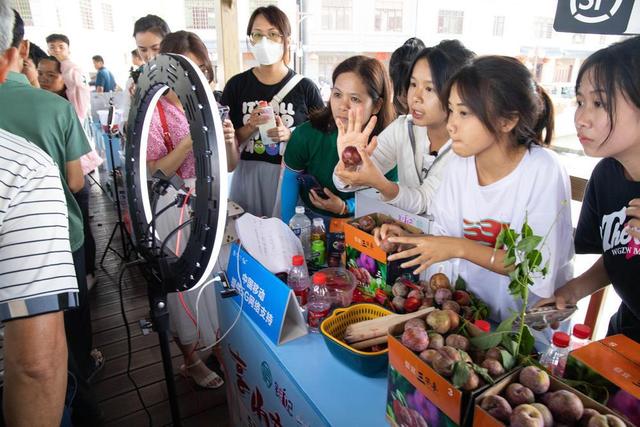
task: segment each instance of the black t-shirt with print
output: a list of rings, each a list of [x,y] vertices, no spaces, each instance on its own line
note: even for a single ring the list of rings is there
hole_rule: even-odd
[[[608,335],[622,333],[640,343],[640,240],[633,238],[622,229],[628,221],[625,211],[630,201],[635,198],[640,198],[640,182],[629,181],[624,175],[624,168],[616,159],[606,158],[597,163],[587,186],[576,232],[575,243],[576,253],[591,253],[602,254],[606,271],[616,291],[622,300],[620,308],[611,320]]]
[[[230,119],[236,129],[244,126],[249,119],[251,111],[257,107],[259,101],[263,100],[269,102],[296,73],[291,69],[282,81],[273,85],[265,85],[258,80],[251,69],[230,78],[223,91],[221,103],[230,107]],[[308,78],[303,78],[287,95],[279,105],[279,111],[273,112],[279,114],[286,127],[292,128],[306,121],[311,110],[324,107],[318,87]],[[276,144],[265,146],[260,139],[259,131],[255,133],[242,148],[241,159],[248,160],[264,161],[280,165],[286,144]]]

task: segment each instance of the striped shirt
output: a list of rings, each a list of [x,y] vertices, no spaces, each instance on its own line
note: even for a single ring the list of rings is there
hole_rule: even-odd
[[[59,175],[59,170],[51,158],[35,145],[20,137],[0,129],[0,321],[48,313],[78,306],[78,291],[69,239],[67,206]]]

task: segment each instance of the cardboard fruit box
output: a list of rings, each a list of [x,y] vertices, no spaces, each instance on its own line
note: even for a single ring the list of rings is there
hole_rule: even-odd
[[[640,425],[640,344],[622,335],[616,335],[597,342],[593,342],[570,353],[567,363],[564,376],[572,385],[582,392],[601,402],[636,425]]]
[[[475,399],[487,386],[481,386],[473,391],[464,391],[457,388],[446,378],[439,374],[409,348],[405,347],[397,337],[403,334],[404,328],[404,323],[390,328],[388,336],[389,378],[387,401],[387,419],[391,425],[398,425],[390,415],[392,413],[395,418],[402,417],[406,421],[408,416],[420,416],[429,426],[448,425],[454,424],[470,427],[472,418]],[[466,324],[471,331],[471,335],[483,333],[471,324]]]
[[[353,225],[360,221],[362,217],[344,224],[346,251],[346,266],[354,275],[358,281],[357,290],[362,293],[365,301],[367,297],[374,298],[379,290],[384,291],[387,296],[391,294],[391,287],[397,278],[405,275],[412,277],[414,281],[418,278],[411,273],[416,267],[402,269],[399,265],[407,260],[388,262],[388,254],[375,244],[374,235]],[[387,222],[397,224],[410,234],[423,234],[420,229],[394,220],[389,216],[377,213],[369,215],[378,225]],[[355,301],[359,299],[354,296]]]
[[[510,383],[517,382],[521,368],[519,368],[505,377],[492,386],[485,389],[476,399],[473,416],[473,427],[503,427],[506,425],[495,418],[486,411],[480,407],[480,403],[484,397],[491,395],[499,395]],[[634,426],[608,408],[574,389],[554,376],[550,376],[550,384],[549,391],[566,390],[574,392],[583,404],[584,408],[590,408],[595,410],[604,415],[611,414],[619,416],[629,427]]]

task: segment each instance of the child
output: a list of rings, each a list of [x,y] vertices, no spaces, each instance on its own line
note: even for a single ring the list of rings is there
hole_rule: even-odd
[[[376,188],[384,201],[411,213],[420,214],[427,212],[427,208],[439,185],[447,163],[451,156],[449,136],[446,126],[447,114],[441,98],[446,82],[455,72],[472,59],[473,53],[467,49],[457,40],[444,40],[435,47],[423,49],[416,57],[409,70],[409,77],[405,83],[408,88],[406,99],[409,105],[409,115],[399,117],[377,137],[377,146],[369,162],[369,157],[365,152],[361,153],[363,164],[357,171],[347,171],[341,162],[335,167],[334,182],[340,191],[353,191],[366,187]],[[398,184],[388,180],[382,175],[398,165]],[[353,143],[338,140],[339,147],[344,147]]]
[[[327,217],[349,217],[353,212],[356,204],[347,202],[352,194],[337,191],[332,180],[332,172],[339,159],[337,141],[339,134],[377,135],[394,119],[389,79],[380,61],[362,56],[353,56],[340,63],[332,73],[333,88],[328,106],[310,116],[310,121],[298,126],[292,135],[284,157],[285,168],[282,185],[281,198],[281,217],[286,223],[293,216],[299,195],[312,215]],[[322,188],[322,193],[300,189],[296,177],[303,173],[313,175]],[[362,133],[362,124],[368,123],[367,128]]]
[[[454,153],[431,207],[435,219],[433,236],[391,237],[391,241],[415,246],[391,257],[391,261],[417,255],[416,259],[403,263],[403,267],[418,266],[417,273],[437,262],[452,260],[453,276],[464,277],[470,290],[489,305],[492,319],[500,321],[510,316],[511,311],[519,308],[508,290],[510,267],[504,265],[505,249],[494,249],[498,233],[506,226],[519,230],[526,219],[536,235],[546,236],[542,264],[550,262],[547,276],[536,278],[531,288],[531,302],[552,295],[557,283],[564,283],[571,274],[572,232],[570,209],[570,189],[568,177],[554,154],[541,146],[550,143],[553,130],[553,111],[550,99],[534,81],[528,70],[514,58],[490,56],[478,58],[453,76],[444,92],[449,104],[448,129]],[[380,235],[385,238],[390,227],[384,227]]]
[[[554,301],[560,308],[567,304],[572,304],[611,283],[622,301],[617,313],[611,318],[607,335],[622,333],[640,343],[640,293],[637,288],[640,270],[640,37],[636,36],[595,52],[580,67],[576,86],[577,104],[575,124],[579,139],[586,154],[595,157],[604,157],[593,170],[586,191],[575,236],[575,248],[577,253],[598,253],[602,255],[591,268],[556,291],[554,297],[539,303],[544,304]]]

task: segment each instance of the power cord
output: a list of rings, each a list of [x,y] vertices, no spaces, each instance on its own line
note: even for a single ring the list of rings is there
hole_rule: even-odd
[[[240,270],[240,251],[242,247],[241,243],[238,242],[236,261],[237,261],[236,269],[239,287],[235,289],[239,292],[241,300],[237,315],[232,324],[224,334],[212,344],[199,350],[200,352],[206,351],[214,347],[224,339],[231,331],[235,326],[241,317],[244,301],[244,288],[242,284]],[[199,304],[200,298],[206,286],[221,279],[217,277],[204,283],[198,293],[196,300],[196,323],[199,323]]]
[[[119,295],[119,299],[122,317],[125,325],[127,338],[127,368],[126,373],[129,380],[134,387],[140,403],[142,406],[147,416],[149,424],[149,427],[153,427],[153,422],[151,414],[145,404],[137,384],[131,375],[132,348],[131,341],[131,333],[125,311],[124,306],[124,302],[122,290],[123,277],[126,270],[130,267],[145,263],[145,260],[136,260],[131,262],[130,262],[123,265],[120,271],[118,282]]]

